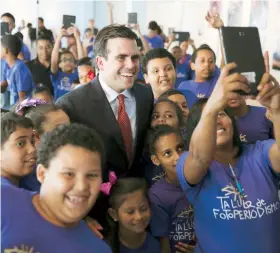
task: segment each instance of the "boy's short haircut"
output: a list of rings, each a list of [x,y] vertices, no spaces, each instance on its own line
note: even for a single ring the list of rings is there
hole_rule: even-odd
[[[50,37],[45,35],[41,35],[43,36],[39,36],[37,39],[37,41],[39,41],[44,40],[50,42],[53,46],[53,43]]]
[[[10,13],[5,13],[3,14],[2,14],[1,18],[6,17],[10,18],[13,22],[14,23],[15,23],[15,19],[13,15]]]
[[[16,131],[17,128],[24,128],[26,129],[33,128],[33,125],[31,120],[22,116],[20,116],[12,112],[8,112],[4,113],[1,113],[1,143],[2,147],[9,138],[12,133]]]
[[[65,54],[71,54],[74,59],[75,59],[75,58],[72,52],[67,49],[61,49],[59,53],[59,61],[61,61],[61,57]]]
[[[2,47],[6,48],[16,57],[17,57],[21,50],[22,46],[22,42],[17,36],[8,34],[9,35],[3,35],[1,39]]]
[[[42,164],[44,167],[48,168],[52,159],[57,155],[58,150],[67,145],[72,145],[76,147],[80,147],[92,152],[96,152],[99,153],[101,160],[101,166],[103,167],[105,161],[104,152],[104,148],[102,140],[96,131],[86,126],[80,124],[72,123],[74,124],[61,125],[54,129],[53,131],[45,133],[40,141],[40,143],[37,152],[37,160],[38,164]]]
[[[169,58],[171,61],[173,65],[174,69],[176,69],[176,60],[172,54],[165,49],[161,48],[154,48],[156,49],[152,49],[146,53],[143,57],[141,62],[142,70],[143,74],[147,74],[147,66],[149,62],[150,61],[154,59],[161,58]]]
[[[44,19],[42,17],[38,17],[38,21],[39,20],[43,23],[44,23]]]
[[[41,84],[39,84],[34,88],[32,92],[32,96],[36,95],[36,94],[45,92],[46,93],[51,97],[53,97],[52,93],[51,92],[48,87],[47,87],[44,85],[40,83]]]
[[[216,57],[215,53],[211,48],[210,46],[206,44],[203,44],[195,50],[194,51],[192,55],[191,60],[194,64],[195,63],[197,56],[198,52],[202,50],[207,50],[212,52],[214,56],[214,62],[216,62]]]
[[[23,34],[20,32],[18,32],[13,35],[17,36],[20,40],[21,39],[22,42],[23,40]]]
[[[92,66],[93,65],[92,62],[92,58],[88,57],[85,57],[81,59],[77,62],[77,66],[86,66],[84,65],[88,66]]]

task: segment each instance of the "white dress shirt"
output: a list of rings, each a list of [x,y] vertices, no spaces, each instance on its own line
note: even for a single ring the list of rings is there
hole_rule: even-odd
[[[135,149],[136,139],[136,130],[137,132],[136,125],[136,102],[135,98],[129,90],[126,90],[119,94],[114,90],[107,85],[100,77],[100,74],[99,76],[99,80],[102,88],[105,94],[114,114],[117,120],[118,114],[118,108],[119,104],[118,97],[121,94],[123,94],[125,98],[124,100],[125,104],[125,109],[128,116],[130,120],[131,127],[133,140],[133,150]]]

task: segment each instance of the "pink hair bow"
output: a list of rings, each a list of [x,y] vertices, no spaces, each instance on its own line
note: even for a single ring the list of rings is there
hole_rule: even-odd
[[[17,114],[22,116],[25,108],[34,107],[35,107],[42,104],[48,104],[48,103],[40,99],[28,98],[24,100],[19,104],[18,104],[16,108],[16,112]]]
[[[111,187],[116,183],[117,179],[117,178],[116,174],[112,171],[110,171],[109,176],[109,182],[106,183],[102,183],[101,185],[101,189],[100,189],[102,193],[106,194],[104,195],[109,195],[110,193]]]
[[[91,79],[89,80],[93,80],[95,76],[95,73],[91,70],[89,70],[87,75],[89,75],[87,76]]]

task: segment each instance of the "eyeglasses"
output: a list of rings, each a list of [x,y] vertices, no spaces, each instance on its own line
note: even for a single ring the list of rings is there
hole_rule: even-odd
[[[62,58],[60,62],[65,62],[63,63],[68,62],[73,63],[76,61],[72,58],[63,58],[63,60]]]

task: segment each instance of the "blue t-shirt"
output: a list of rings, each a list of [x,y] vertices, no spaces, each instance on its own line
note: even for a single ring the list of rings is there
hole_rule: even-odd
[[[1,242],[2,252],[18,252],[17,249],[23,249],[20,252],[38,252],[42,253],[59,252],[75,253],[79,252],[84,253],[100,252],[104,253],[108,253],[112,252],[108,245],[103,241],[95,236],[95,235],[88,227],[84,221],[79,222],[77,226],[73,228],[60,227],[53,224],[44,219],[37,211],[33,205],[32,200],[35,193],[23,190],[19,190],[14,188],[8,187],[5,188],[1,187],[2,192],[1,219],[2,219],[1,226],[2,237]]]
[[[146,237],[146,238],[142,246],[138,248],[134,249],[130,249],[126,247],[122,244],[120,242],[120,253],[161,253],[160,243],[159,240],[153,237],[152,236],[148,231]]]
[[[94,50],[93,46],[89,46],[87,50],[88,50],[88,57],[93,58],[94,56]],[[91,44],[94,40],[94,38],[91,38],[90,40]]]
[[[19,98],[18,93],[21,92],[26,92],[26,97],[32,96],[31,95],[33,89],[34,89],[35,85],[33,81],[31,72],[30,71],[23,61],[17,59],[15,63],[12,68],[8,66],[4,74],[4,80],[7,80],[8,84],[8,88],[11,94],[11,105],[15,104],[18,100]]]
[[[1,108],[8,110],[9,110],[10,106],[10,93],[8,89],[8,87],[4,93],[1,93]],[[8,81],[5,78],[5,73],[8,68],[8,65],[5,60],[1,59],[1,73],[0,71],[1,77],[1,82],[4,81]]]
[[[218,79],[218,76],[214,76],[205,82],[195,82],[194,80],[190,80],[182,83],[179,85],[179,89],[185,89],[190,91],[197,96],[197,98],[201,99],[202,98],[209,98],[215,86]]]
[[[180,61],[176,63],[176,75],[175,88],[178,88],[181,83],[190,79],[191,77],[191,69],[188,61]]]
[[[266,111],[266,109],[262,107],[250,106],[249,105],[249,110],[248,114],[243,117],[240,117],[236,118],[236,120],[240,136],[240,140],[245,143],[254,143],[259,140],[260,141],[269,139],[273,138],[273,125],[271,121],[267,119],[265,115]]]
[[[175,247],[179,242],[187,244],[193,243],[194,237],[194,214],[193,210],[180,186],[177,186],[166,182],[165,178],[162,178],[155,184],[151,187],[148,193],[151,204],[152,216],[150,224],[152,235],[156,237],[169,237],[171,252],[174,253],[178,251]]]
[[[54,97],[55,101],[62,96],[71,91],[71,87],[74,80],[75,81],[78,77],[78,73],[76,68],[73,73],[65,73],[60,70],[55,74],[51,73],[51,80],[53,84],[54,90]]]
[[[24,60],[25,62],[29,62],[31,59],[31,55],[28,47],[23,43],[22,44],[21,53],[23,54]]]
[[[32,173],[21,178],[19,182],[19,187],[27,190],[32,191],[39,192],[41,187],[41,183],[38,181],[37,176],[36,169],[37,165],[36,165]]]
[[[151,49],[158,48],[164,48],[164,42],[163,38],[159,35],[155,35],[157,36],[151,38],[145,35],[144,36],[148,43]]]
[[[194,208],[195,217],[194,222],[197,239],[196,253],[256,253],[276,253],[280,252],[280,242],[279,238],[280,224],[280,200],[278,194],[278,183],[280,175],[273,171],[269,157],[269,151],[275,140],[268,140],[266,141],[259,141],[255,144],[243,145],[244,149],[234,169],[237,177],[244,191],[245,199],[241,198],[239,193],[236,189],[236,185],[228,167],[216,161],[212,161],[209,170],[201,182],[194,186],[189,185],[184,176],[184,165],[188,152],[184,153],[180,158],[177,164],[177,175],[183,190]]]

